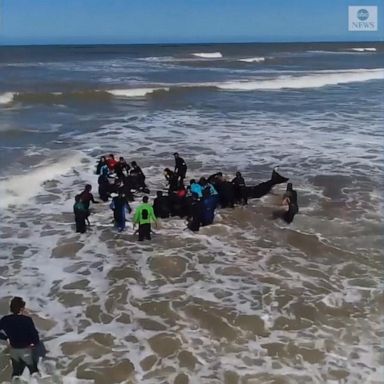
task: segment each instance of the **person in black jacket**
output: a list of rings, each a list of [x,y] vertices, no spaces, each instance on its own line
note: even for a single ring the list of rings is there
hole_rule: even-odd
[[[139,166],[136,161],[132,161],[131,164],[130,176],[132,176],[132,185],[133,189],[135,189],[145,193],[149,193],[149,191],[145,183],[146,176],[144,174],[142,170]]]
[[[197,193],[193,192],[192,193],[190,199],[188,199],[188,203],[187,224],[187,228],[194,232],[198,232],[200,228],[202,219],[202,204]]]
[[[283,197],[283,204],[285,204],[288,206],[288,210],[282,215],[282,219],[287,223],[289,224],[293,221],[294,217],[299,211],[298,203],[297,194],[296,190],[293,189],[293,187],[292,183],[288,183],[287,186],[286,191]]]
[[[116,174],[117,177],[121,179],[125,176],[129,175],[129,172],[131,168],[130,166],[123,157],[119,157],[119,161],[116,164],[114,168],[114,170]]]
[[[37,363],[33,356],[33,348],[40,344],[39,335],[31,318],[25,315],[25,301],[20,297],[15,297],[11,300],[10,307],[12,314],[0,318],[0,338],[8,341],[10,345],[10,353],[13,371],[12,373],[12,377],[21,376],[25,368],[28,367],[31,375],[38,372]]]
[[[247,200],[246,187],[244,179],[239,171],[236,172],[236,176],[232,181],[233,186],[234,184],[234,189],[235,199],[236,203],[241,203],[239,204],[245,205],[247,204]]]
[[[183,158],[181,158],[177,152],[174,153],[175,163],[175,167],[174,171],[181,186],[182,183],[183,185],[183,180],[185,179],[187,170],[187,166],[186,163]]]
[[[161,218],[168,218],[170,215],[169,199],[168,196],[164,196],[162,192],[163,191],[157,191],[157,196],[154,200],[153,207],[155,216]]]
[[[96,201],[95,200],[92,193],[91,194],[92,187],[90,184],[86,184],[84,189],[80,194],[81,200],[87,211],[87,215],[86,220],[87,224],[90,225],[89,219],[90,213],[89,206],[90,208],[90,202],[96,204],[100,202]]]
[[[178,180],[178,177],[175,172],[171,171],[169,168],[165,168],[164,171],[164,176],[167,181],[168,185],[168,193],[171,194],[172,192],[176,192],[179,188],[180,184]]]

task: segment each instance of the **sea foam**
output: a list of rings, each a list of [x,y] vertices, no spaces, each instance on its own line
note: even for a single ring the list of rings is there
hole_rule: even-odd
[[[13,92],[7,92],[5,93],[0,94],[0,105],[3,105],[11,103],[14,100],[14,96],[17,94]]]
[[[107,92],[112,95],[118,97],[128,97],[126,98],[135,97],[143,97],[149,94],[153,93],[157,91],[169,91],[169,88],[165,87],[161,87],[163,88],[142,88],[122,89],[108,90]]]
[[[255,57],[251,58],[247,58],[239,59],[239,61],[244,62],[250,63],[257,62],[263,62],[265,61],[265,57]]]
[[[0,194],[2,197],[0,201],[0,207],[5,208],[11,205],[26,204],[30,199],[38,194],[42,189],[42,184],[46,181],[54,179],[54,178],[65,174],[79,165],[83,156],[80,152],[75,151],[71,151],[70,155],[68,155],[60,159],[50,159],[53,163],[48,160],[43,163],[39,166],[25,174],[12,176],[0,181]]]
[[[384,79],[384,69],[374,69],[370,70],[335,71],[333,72],[328,71],[315,73],[301,76],[281,76],[277,78],[266,80],[233,81],[219,84],[217,84],[218,89],[239,91],[262,90],[294,89],[315,88],[329,85],[333,85],[372,80],[377,80]]]
[[[359,52],[375,52],[376,50],[377,49],[373,47],[363,48],[358,47],[356,48],[351,48],[352,51]]]
[[[221,58],[224,56],[220,53],[222,52],[214,52],[210,53],[193,53],[192,55],[197,57],[209,59],[220,58]]]

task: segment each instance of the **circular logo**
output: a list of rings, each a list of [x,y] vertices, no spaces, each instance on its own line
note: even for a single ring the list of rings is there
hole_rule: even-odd
[[[365,9],[360,9],[357,13],[357,17],[360,21],[364,21],[368,19],[369,17],[369,12]]]

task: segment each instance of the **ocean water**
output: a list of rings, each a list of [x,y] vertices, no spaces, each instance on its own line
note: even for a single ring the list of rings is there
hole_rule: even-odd
[[[40,382],[75,383],[189,383],[193,384],[310,383],[383,383],[383,242],[384,44],[285,44],[27,47],[0,47],[0,315],[7,313],[10,296],[23,295],[50,354],[41,369],[50,377]],[[217,211],[215,223],[195,234],[185,230],[185,221],[174,218],[160,222],[152,241],[140,245],[134,236],[131,223],[124,234],[115,233],[108,204],[93,205],[90,230],[85,234],[75,234],[72,210],[74,195],[90,182],[97,197],[96,161],[101,154],[116,153],[139,163],[146,174],[152,197],[165,186],[161,170],[172,165],[175,150],[188,162],[188,179],[221,171],[230,178],[240,169],[249,186],[269,179],[273,166],[280,166],[280,173],[289,177],[298,193],[300,212],[290,226],[272,219],[272,212],[278,208],[285,185],[276,186],[270,195],[250,201],[248,206]],[[9,380],[10,370],[5,344],[0,355],[0,383]]]

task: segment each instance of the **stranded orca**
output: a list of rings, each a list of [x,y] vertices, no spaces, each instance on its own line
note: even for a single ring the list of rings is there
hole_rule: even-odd
[[[290,179],[280,175],[275,169],[273,169],[271,179],[265,182],[263,182],[255,186],[249,187],[245,187],[246,193],[247,198],[259,198],[269,193],[273,187],[275,185],[287,182]]]

